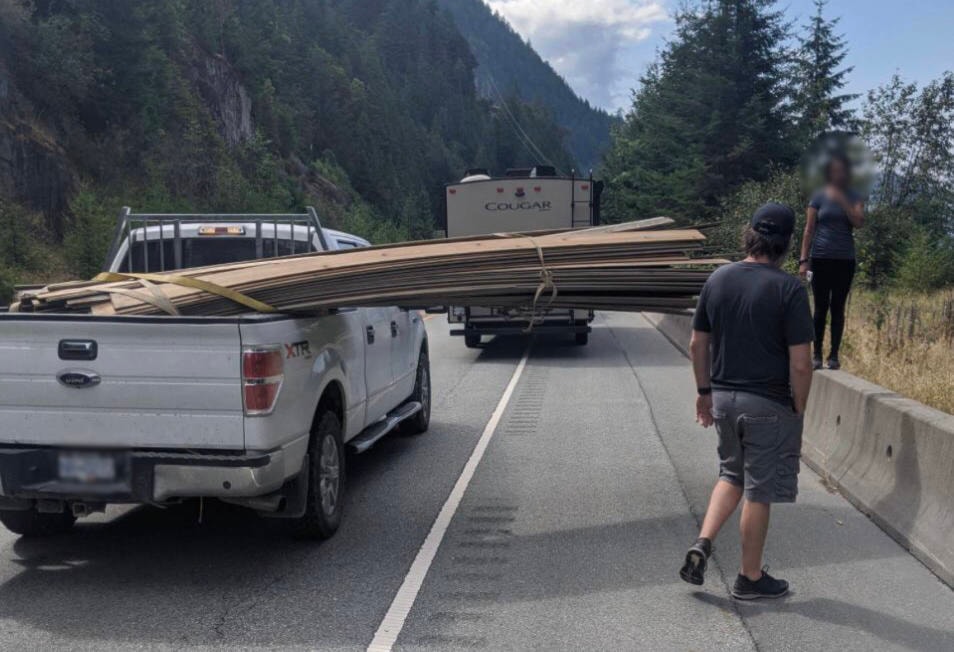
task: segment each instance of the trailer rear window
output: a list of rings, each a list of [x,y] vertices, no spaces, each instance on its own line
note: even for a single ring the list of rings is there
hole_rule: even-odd
[[[255,239],[247,237],[224,237],[218,236],[213,239],[208,237],[182,238],[182,264],[180,268],[175,265],[174,241],[170,240],[132,243],[132,270],[129,269],[129,259],[128,254],[123,260],[119,272],[153,272],[216,265],[258,259]],[[294,253],[292,249],[292,239],[277,239],[277,252],[275,239],[266,238],[263,242],[263,257],[285,256],[304,253],[318,250],[312,245],[300,240],[295,241]]]

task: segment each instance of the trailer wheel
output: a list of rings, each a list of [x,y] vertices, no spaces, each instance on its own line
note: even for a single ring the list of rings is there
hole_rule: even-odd
[[[422,409],[401,424],[401,431],[406,434],[419,434],[427,431],[429,426],[431,406],[431,384],[428,352],[426,348],[422,348],[419,357],[414,391],[408,400],[414,402],[420,402]]]
[[[33,509],[27,510],[0,510],[0,520],[6,528],[15,533],[25,537],[38,537],[51,536],[64,533],[70,530],[77,519],[67,510],[61,513],[40,513]]]
[[[478,348],[481,343],[481,335],[477,334],[468,334],[470,333],[464,335],[465,345],[468,348]]]
[[[309,443],[309,472],[305,512],[301,517],[292,520],[290,525],[294,534],[302,538],[313,539],[326,539],[334,535],[340,525],[342,517],[345,482],[345,459],[341,423],[334,411],[326,409],[320,416]]]
[[[575,334],[575,341],[576,345],[583,346],[588,344],[589,332],[579,332]]]

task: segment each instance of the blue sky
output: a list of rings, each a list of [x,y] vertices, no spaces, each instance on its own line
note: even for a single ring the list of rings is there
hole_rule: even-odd
[[[671,17],[681,0],[484,0],[503,15],[567,80],[577,93],[599,106],[614,111],[629,106],[630,90],[637,85],[640,74],[671,35],[674,25]],[[886,82],[896,70],[907,80],[924,83],[938,77],[945,69],[954,69],[954,0],[830,0],[826,12],[828,16],[840,16],[839,30],[848,39],[849,53],[845,64],[856,67],[849,78],[848,91],[863,94],[869,89]],[[814,11],[812,0],[788,0],[777,3],[800,27]]]

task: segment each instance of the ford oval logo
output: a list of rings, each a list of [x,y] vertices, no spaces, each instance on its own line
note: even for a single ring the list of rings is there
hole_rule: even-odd
[[[97,374],[93,372],[83,371],[63,371],[56,377],[63,386],[80,389],[95,386],[101,384],[101,377]]]

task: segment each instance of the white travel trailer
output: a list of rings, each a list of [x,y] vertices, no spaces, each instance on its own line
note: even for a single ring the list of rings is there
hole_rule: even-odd
[[[446,186],[446,233],[448,237],[484,235],[501,232],[522,232],[590,227],[599,223],[599,204],[603,183],[589,178],[558,176],[554,168],[547,166],[537,166],[533,168],[508,170],[503,177],[493,177],[484,169],[469,170],[461,182]],[[468,348],[479,346],[483,335],[526,333],[531,322],[526,314],[503,309],[453,306],[448,308],[449,323],[458,327],[451,331],[451,335],[463,335]],[[533,332],[572,333],[579,345],[587,344],[593,314],[591,310],[545,310],[533,319]]]

